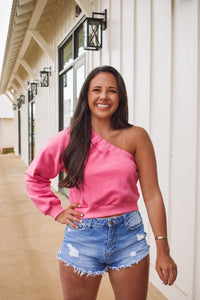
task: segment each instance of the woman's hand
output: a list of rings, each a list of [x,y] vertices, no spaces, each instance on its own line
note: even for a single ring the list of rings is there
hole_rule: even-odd
[[[81,205],[77,203],[72,203],[63,211],[56,217],[56,221],[57,221],[62,224],[67,224],[76,229],[77,227],[78,226],[71,221],[74,221],[80,223],[83,221],[77,216],[82,217],[83,217],[83,214],[75,210],[74,208],[79,207],[80,209]]]
[[[156,270],[160,278],[165,285],[172,285],[176,279],[177,275],[177,267],[174,261],[168,253],[162,253],[157,255],[156,264]]]

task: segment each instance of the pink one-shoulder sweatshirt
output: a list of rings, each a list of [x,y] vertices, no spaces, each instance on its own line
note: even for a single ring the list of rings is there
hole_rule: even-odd
[[[81,204],[81,208],[75,208],[84,214],[84,218],[92,218],[103,217],[120,214],[139,209],[137,203],[139,196],[137,185],[138,177],[137,168],[132,155],[128,152],[117,147],[111,144],[104,139],[93,130],[92,131],[91,145],[88,158],[84,171],[84,185],[79,189],[75,187],[69,189],[69,199],[71,203],[77,203]],[[56,177],[61,170],[65,172],[64,164],[60,160],[60,156],[69,143],[70,137],[70,132],[69,128],[61,131],[49,139],[34,159],[25,173],[25,182],[28,194],[31,199],[39,210],[46,215],[50,215],[55,219],[63,210],[60,201],[50,188],[51,183],[50,179]]]

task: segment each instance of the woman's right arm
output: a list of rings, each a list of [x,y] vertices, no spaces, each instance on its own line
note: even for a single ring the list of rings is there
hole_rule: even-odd
[[[33,202],[40,211],[45,215],[49,215],[55,219],[63,210],[61,203],[59,199],[53,192],[50,187],[51,183],[50,179],[51,179],[57,176],[59,172],[63,169],[63,165],[59,158],[61,154],[67,146],[69,141],[69,130],[63,130],[49,139],[36,156],[25,173],[25,183],[28,195]]]
[[[25,173],[25,181],[27,192],[30,198],[39,210],[45,215],[49,215],[62,224],[68,224],[76,229],[76,225],[71,221],[82,222],[78,217],[82,217],[83,215],[75,210],[76,207],[81,207],[76,203],[72,203],[65,209],[62,208],[60,200],[50,188],[51,183],[50,179],[55,178],[60,171],[64,169],[64,166],[60,159],[60,156],[67,146],[69,142],[69,129],[60,132],[49,139],[39,152]]]

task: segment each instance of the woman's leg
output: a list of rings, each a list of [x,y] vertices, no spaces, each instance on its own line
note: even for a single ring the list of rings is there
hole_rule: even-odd
[[[149,255],[142,260],[137,264],[134,264],[132,267],[122,268],[119,270],[109,269],[109,275],[112,286],[114,291],[115,297],[116,300],[146,300],[147,294],[148,285],[149,265]]]
[[[95,276],[91,276],[83,275],[81,276],[74,272],[74,271],[73,267],[67,266],[64,262],[60,261],[59,260],[60,272],[60,276],[62,285],[64,300],[95,300],[98,292],[98,290],[102,276],[101,275]]]

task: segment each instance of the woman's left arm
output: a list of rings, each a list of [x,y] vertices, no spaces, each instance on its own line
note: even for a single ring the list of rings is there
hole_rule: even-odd
[[[138,169],[139,180],[142,192],[143,197],[147,211],[150,223],[155,237],[167,237],[167,226],[165,209],[163,200],[161,192],[159,187],[157,175],[157,171],[156,160],[154,151],[152,143],[146,131],[142,128],[136,126],[134,135],[136,140],[135,159]],[[164,284],[172,285],[177,277],[177,267],[170,255],[170,251],[167,239],[156,239],[156,246],[157,250],[156,269],[158,274]]]

